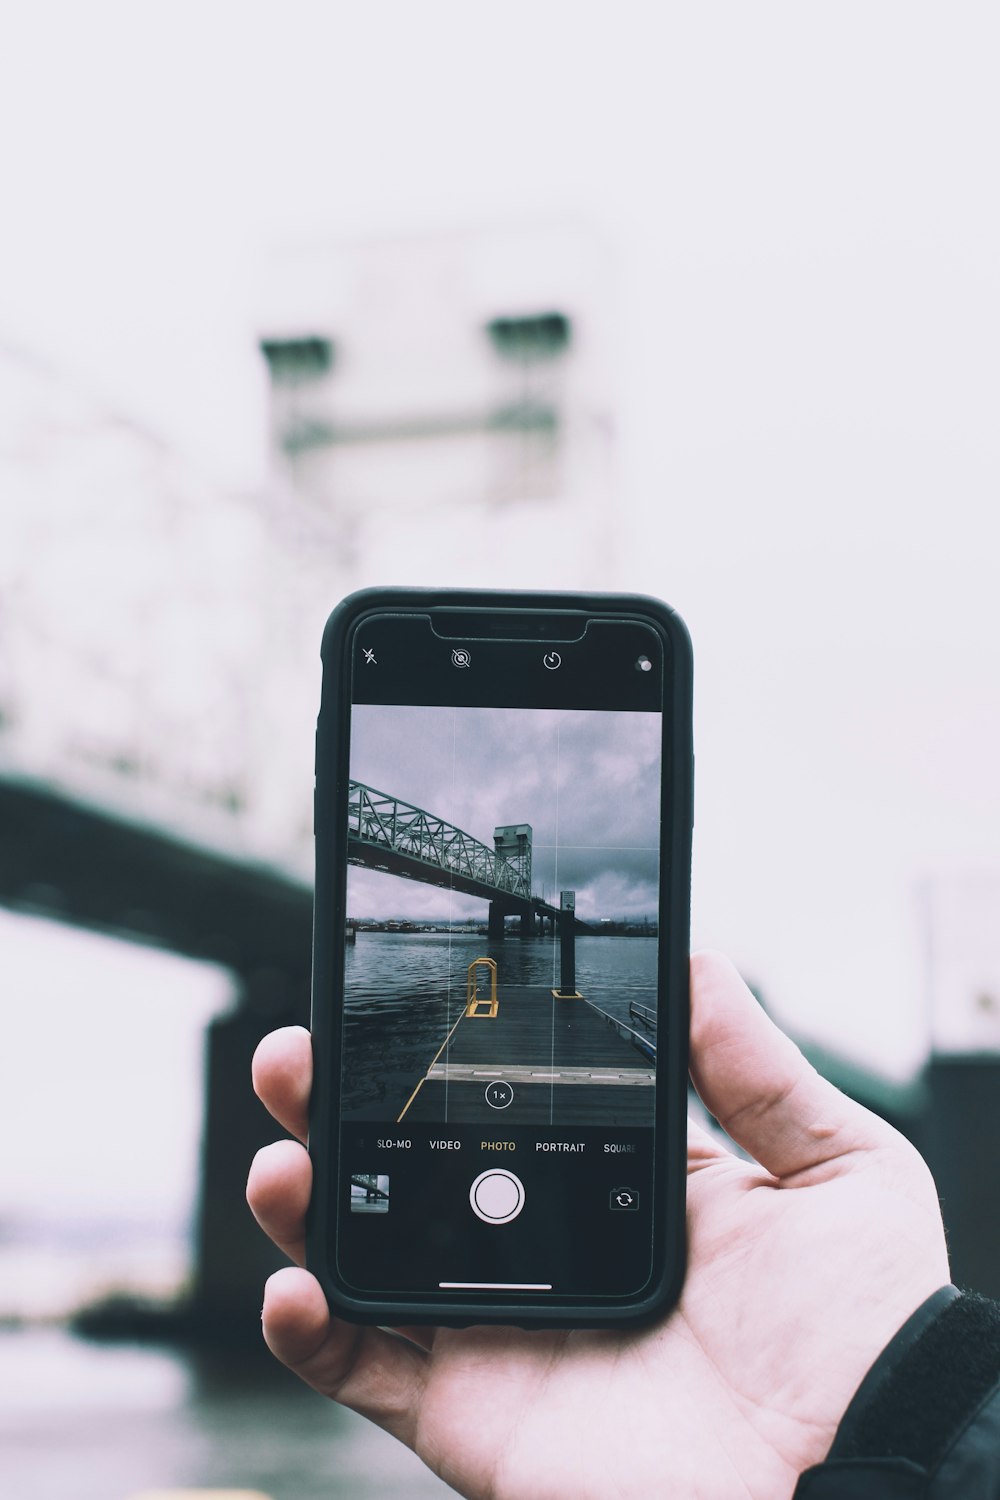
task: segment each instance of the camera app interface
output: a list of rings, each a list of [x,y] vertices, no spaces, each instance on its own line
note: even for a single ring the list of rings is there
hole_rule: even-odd
[[[651,1180],[657,1039],[661,749],[660,672],[630,636],[609,667],[625,681],[624,706],[602,707],[593,642],[546,650],[538,643],[512,645],[514,673],[501,648],[426,641],[435,672],[434,702],[363,701],[400,687],[398,671],[379,674],[405,640],[359,634],[350,736],[341,1090],[341,1189],[346,1199],[338,1246],[341,1273],[356,1286],[438,1294],[472,1289],[535,1295],[633,1295],[650,1275]],[[491,703],[499,681],[528,704]],[[406,692],[418,696],[420,650]]]

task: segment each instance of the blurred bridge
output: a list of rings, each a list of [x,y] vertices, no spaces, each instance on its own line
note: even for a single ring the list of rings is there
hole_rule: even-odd
[[[202,1169],[198,1190],[196,1265],[191,1298],[177,1319],[181,1329],[197,1337],[242,1336],[255,1324],[263,1280],[283,1259],[251,1221],[244,1199],[245,1175],[254,1151],[279,1133],[250,1088],[250,1060],[261,1035],[280,1024],[309,1024],[312,900],[311,887],[284,871],[249,860],[243,852],[194,842],[68,791],[0,768],[0,905],[86,927],[223,965],[236,977],[238,1005],[211,1023],[208,1035]],[[1000,1220],[984,1208],[982,1185],[1000,1174],[1000,1134],[995,1130],[998,1066],[995,1056],[930,1056],[922,1076],[909,1088],[892,1087],[872,1073],[811,1048],[813,1061],[834,1083],[900,1128],[927,1156],[941,1188],[955,1280],[1000,1296]],[[367,838],[352,836],[352,858],[367,849],[385,852],[388,808],[379,811],[382,833],[369,822]],[[545,905],[510,889],[500,896],[538,911]],[[136,1018],[136,1059],[148,1043]],[[419,843],[416,823],[411,820],[411,837]]]

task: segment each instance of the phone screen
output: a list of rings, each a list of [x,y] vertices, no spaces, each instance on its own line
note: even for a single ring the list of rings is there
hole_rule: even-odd
[[[343,926],[338,1152],[332,1155],[338,1277],[357,1293],[443,1300],[480,1294],[519,1302],[635,1298],[652,1278],[661,910],[661,792],[664,776],[664,647],[658,631],[640,619],[579,619],[553,623],[550,639],[503,639],[457,636],[448,617],[388,613],[364,619],[353,633],[347,791],[340,804],[347,864]]]

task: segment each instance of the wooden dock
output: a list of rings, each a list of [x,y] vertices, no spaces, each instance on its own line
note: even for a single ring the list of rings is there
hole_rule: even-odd
[[[652,1063],[584,998],[556,999],[549,987],[500,985],[495,1015],[462,1013],[447,1034],[399,1117],[400,1121],[567,1126],[590,1124],[627,1126],[652,1123],[655,1073]]]

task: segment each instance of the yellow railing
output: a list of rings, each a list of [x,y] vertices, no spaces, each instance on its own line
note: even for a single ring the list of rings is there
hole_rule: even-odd
[[[496,1018],[498,1011],[497,984],[497,966],[495,961],[487,957],[475,959],[468,967],[466,1018]],[[490,991],[488,998],[480,995],[478,985],[480,968],[485,969],[489,975]]]

